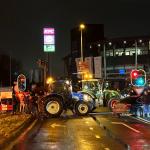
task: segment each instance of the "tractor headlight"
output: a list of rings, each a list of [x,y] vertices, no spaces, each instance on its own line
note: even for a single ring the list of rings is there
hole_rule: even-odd
[[[83,95],[83,100],[86,101],[91,101],[92,100],[90,96],[86,94]]]

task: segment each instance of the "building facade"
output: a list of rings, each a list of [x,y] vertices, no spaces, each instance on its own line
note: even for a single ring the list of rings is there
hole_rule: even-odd
[[[95,43],[97,41],[103,41],[104,39],[104,25],[102,24],[85,24],[85,29],[82,30],[82,35],[83,43],[82,41],[83,49],[83,57],[86,58],[84,57],[94,56],[98,56],[100,53],[99,47],[97,47],[97,45],[91,43]],[[68,69],[67,71],[69,76],[73,79],[74,79],[78,76],[76,75],[77,71],[75,59],[81,57],[81,31],[79,27],[76,27],[71,30],[71,51],[69,57],[67,57],[65,58],[69,60],[65,62],[69,62],[69,66],[67,63],[66,65]]]
[[[104,27],[102,24],[96,25],[91,24],[89,25],[87,24],[85,29],[83,31],[83,54],[84,58],[94,56],[92,57],[101,56],[102,58],[102,76],[107,80],[109,80],[115,84],[118,84],[114,82],[120,82],[119,84],[122,82],[122,83],[130,78],[130,73],[132,69],[142,69],[146,70],[147,78],[150,78],[150,36],[127,37],[115,38],[105,38],[104,35]],[[64,58],[65,62],[67,62],[67,69],[68,77],[69,75],[73,79],[77,77],[77,73],[76,75],[77,70],[76,66],[75,59],[81,57],[81,35],[79,27],[71,30],[71,50],[69,55]],[[123,85],[116,85],[120,87],[121,86]],[[104,64],[105,61],[105,66]]]

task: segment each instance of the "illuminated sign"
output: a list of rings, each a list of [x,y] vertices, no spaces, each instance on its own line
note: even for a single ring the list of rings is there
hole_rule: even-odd
[[[120,75],[124,75],[125,73],[125,69],[119,69],[119,73]]]
[[[45,28],[43,29],[44,39],[44,52],[55,52],[55,29],[53,28]]]
[[[55,45],[49,45],[51,44],[47,45],[44,45],[44,52],[55,52]]]
[[[55,32],[54,28],[44,28],[43,30],[43,34],[46,35],[46,34],[50,35],[54,35],[55,33]]]
[[[55,44],[55,42],[54,35],[44,35],[44,44]]]

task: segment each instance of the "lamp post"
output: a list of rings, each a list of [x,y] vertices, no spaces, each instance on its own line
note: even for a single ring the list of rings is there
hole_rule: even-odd
[[[81,36],[81,60],[83,63],[83,42],[82,31],[85,27],[85,25],[84,24],[80,24]]]
[[[107,75],[107,70],[106,66],[107,68],[106,63],[106,55],[105,42],[104,41],[103,50],[104,63],[104,79],[106,79]]]
[[[135,39],[135,69],[137,69],[137,54],[138,56],[137,47],[137,41]]]

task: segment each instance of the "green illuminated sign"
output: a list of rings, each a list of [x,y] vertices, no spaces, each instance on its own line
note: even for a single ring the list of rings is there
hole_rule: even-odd
[[[49,45],[44,45],[44,52],[55,52],[55,45],[51,45],[53,44]]]

